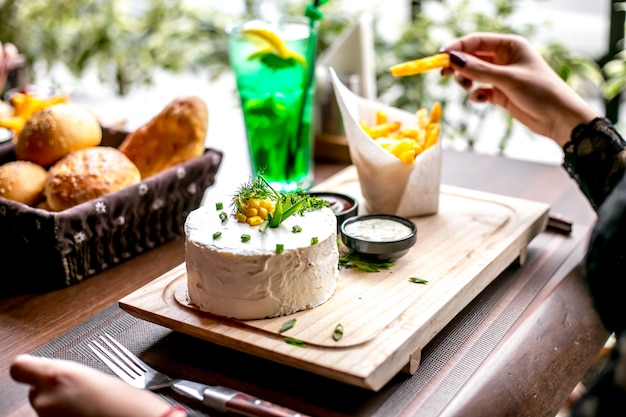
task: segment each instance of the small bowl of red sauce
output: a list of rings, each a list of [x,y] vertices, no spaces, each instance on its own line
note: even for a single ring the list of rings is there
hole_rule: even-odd
[[[339,234],[341,224],[347,219],[357,215],[358,209],[358,201],[354,198],[344,194],[332,192],[309,192],[308,194],[312,196],[325,201],[328,202],[331,209],[335,214],[337,218],[337,230]]]
[[[369,259],[379,261],[393,261],[405,255],[415,244],[417,240],[417,227],[413,222],[403,217],[381,214],[371,214],[352,217],[344,221],[340,227],[342,241],[346,247],[363,259]]]

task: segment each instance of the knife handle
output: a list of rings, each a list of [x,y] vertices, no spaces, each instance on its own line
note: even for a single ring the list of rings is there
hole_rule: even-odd
[[[246,393],[238,392],[227,401],[225,406],[228,411],[246,416],[255,417],[309,417],[306,415],[255,397]]]

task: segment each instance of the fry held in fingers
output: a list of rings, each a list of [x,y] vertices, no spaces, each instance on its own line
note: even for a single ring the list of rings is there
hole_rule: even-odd
[[[390,69],[391,74],[397,77],[410,76],[430,71],[436,69],[446,68],[450,66],[450,56],[446,51],[445,53],[439,53],[431,56],[409,61],[392,66]]]
[[[453,71],[451,68],[451,62],[461,67],[465,66],[467,60],[461,53],[454,51],[446,51],[430,56],[398,64],[393,66],[389,70],[393,76],[400,77],[415,75],[437,69],[441,69],[447,72],[450,67],[450,72],[443,75],[449,75]],[[494,53],[489,51],[477,51],[471,54],[482,60],[492,63],[494,62]]]

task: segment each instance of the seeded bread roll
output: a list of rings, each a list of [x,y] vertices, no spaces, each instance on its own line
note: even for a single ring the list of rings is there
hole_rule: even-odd
[[[26,121],[17,139],[15,153],[18,159],[34,162],[45,167],[49,167],[71,152],[99,145],[102,139],[102,131],[96,116],[86,108],[72,102],[58,104],[48,107],[36,113]]]
[[[47,172],[42,166],[28,161],[21,161],[19,160],[6,163],[0,166],[0,196],[12,200],[31,206],[38,202],[42,198]]]
[[[48,175],[45,186],[45,194],[49,208],[53,211],[61,211],[82,203],[122,189],[140,182],[141,176],[137,167],[121,152],[117,149],[112,147],[99,146],[76,151],[71,153],[59,161],[49,169]]]

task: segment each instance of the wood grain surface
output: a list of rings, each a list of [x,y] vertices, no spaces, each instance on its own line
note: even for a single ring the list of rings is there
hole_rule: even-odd
[[[373,274],[347,268],[341,271],[337,290],[330,300],[318,307],[287,316],[269,319],[241,321],[224,318],[205,313],[189,306],[185,299],[186,271],[182,264],[120,300],[120,306],[133,315],[206,340],[373,390],[378,390],[403,368],[415,373],[419,362],[420,350],[457,314],[506,268],[524,255],[528,243],[544,228],[549,208],[547,204],[449,186],[441,186],[439,213],[411,219],[418,227],[418,243],[390,269]],[[362,201],[355,169],[351,166],[321,184],[315,189],[340,192],[353,196]],[[332,340],[332,333],[337,324],[343,325],[344,337],[338,341]],[[296,326],[284,333],[278,332],[284,322],[296,318]],[[304,349],[284,342],[285,337],[294,338],[308,344]],[[410,276],[428,280],[428,284],[416,284],[409,281]]]

